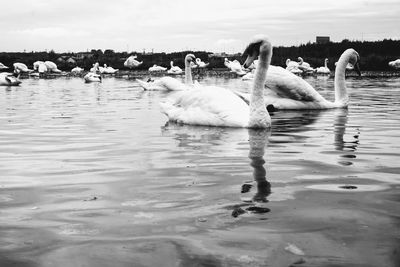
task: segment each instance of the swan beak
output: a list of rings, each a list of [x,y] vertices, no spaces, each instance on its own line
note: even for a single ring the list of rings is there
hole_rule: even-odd
[[[256,58],[255,54],[254,56],[251,56],[249,55],[243,65],[244,68],[249,68],[250,66]]]
[[[354,66],[354,70],[356,71],[359,76],[361,76],[361,73],[358,61]]]

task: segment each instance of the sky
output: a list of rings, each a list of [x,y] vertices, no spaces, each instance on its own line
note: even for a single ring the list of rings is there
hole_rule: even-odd
[[[94,49],[112,49],[119,52],[125,51],[129,52],[136,51],[172,52],[187,50],[234,53],[242,51],[251,37],[257,34],[267,34],[274,46],[289,46],[314,42],[316,36],[329,36],[332,41],[338,42],[344,39],[372,41],[386,39],[400,39],[400,0],[277,0],[273,1],[263,0],[91,0],[0,0],[2,11],[0,15],[0,51],[7,52],[36,51],[76,52]]]

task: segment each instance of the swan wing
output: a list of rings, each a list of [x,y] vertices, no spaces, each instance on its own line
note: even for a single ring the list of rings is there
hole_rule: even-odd
[[[249,120],[249,106],[230,90],[214,86],[197,86],[192,90],[190,90],[179,92],[170,97],[164,102],[160,104],[162,112],[167,115],[170,121],[174,121],[181,123],[196,125],[221,126],[230,127],[246,127]]]
[[[322,96],[308,83],[300,77],[281,67],[274,66],[270,66],[268,72],[266,84],[267,88],[275,92],[279,97],[292,99],[297,101],[314,102],[312,101],[318,102],[324,100]]]

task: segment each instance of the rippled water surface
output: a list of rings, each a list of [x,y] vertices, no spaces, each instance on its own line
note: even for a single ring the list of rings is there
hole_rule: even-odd
[[[351,104],[348,110],[274,112],[272,116],[273,127],[270,131],[186,126],[166,123],[166,117],[160,112],[158,103],[169,95],[164,92],[143,92],[134,80],[105,78],[103,84],[85,84],[81,78],[59,78],[47,80],[25,79],[20,87],[0,88],[0,266],[260,266],[399,266],[400,258],[399,198],[400,168],[400,78],[359,79],[349,78],[347,84],[350,91]],[[312,77],[307,80],[329,99],[333,99],[333,79]],[[237,78],[204,77],[202,83],[238,88],[249,85]]]

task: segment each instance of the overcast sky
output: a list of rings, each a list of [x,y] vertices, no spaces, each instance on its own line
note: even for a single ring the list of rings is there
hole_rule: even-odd
[[[75,52],[93,49],[112,49],[116,51],[149,51],[162,52],[181,51],[186,49],[219,52],[241,52],[252,35],[260,33],[267,34],[275,46],[282,46],[296,45],[310,41],[314,43],[316,35],[329,36],[332,41],[340,41],[345,38],[352,40],[381,40],[385,38],[400,39],[400,0],[333,0],[329,1],[315,0],[192,0],[29,0],[12,1],[8,0],[0,0],[2,9],[0,17],[0,51],[41,51],[53,49],[57,52]]]

